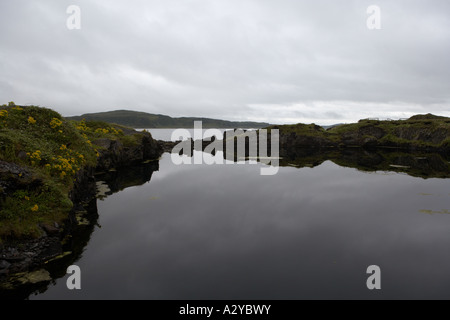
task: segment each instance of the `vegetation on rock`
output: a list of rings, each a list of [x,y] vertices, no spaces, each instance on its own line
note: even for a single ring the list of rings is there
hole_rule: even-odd
[[[72,121],[65,119],[58,113],[50,109],[34,106],[18,106],[11,102],[0,107],[0,239],[31,237],[37,237],[43,234],[42,225],[61,225],[68,215],[73,206],[69,194],[73,187],[77,174],[87,167],[95,167],[99,156],[102,151],[102,147],[94,143],[98,140],[105,139],[113,141],[121,141],[126,145],[133,145],[139,143],[139,139],[131,135],[126,135],[124,131],[136,131],[102,122]]]
[[[384,147],[413,150],[450,152],[450,118],[442,117],[429,114],[425,115],[416,115],[406,120],[384,121],[365,119],[361,120],[357,123],[345,124],[332,127],[326,130],[313,124],[308,125],[304,124],[270,126],[269,129],[279,129],[280,135],[280,147],[310,147],[314,148],[329,147]]]

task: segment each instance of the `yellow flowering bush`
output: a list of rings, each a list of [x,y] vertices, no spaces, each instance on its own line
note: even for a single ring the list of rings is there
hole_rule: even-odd
[[[8,111],[3,109],[4,110],[0,110],[0,124],[4,126],[7,126],[7,122],[6,121],[8,117]]]
[[[99,123],[95,122],[93,123],[89,123],[89,127],[87,124],[84,118],[83,120],[79,121],[76,125],[77,130],[78,130],[84,134],[87,133],[94,133],[98,135],[105,135],[109,134],[118,135],[123,135],[123,130],[119,129],[117,129],[113,126],[111,126],[106,123]]]
[[[42,160],[41,155],[41,151],[39,150],[34,151],[36,152],[31,153],[27,153],[27,155],[30,159],[32,165],[36,165],[36,162],[40,162]]]
[[[107,129],[101,128],[97,128],[95,131],[95,133],[99,133],[108,134],[109,132],[109,130]]]
[[[84,119],[78,123],[76,127],[77,130],[85,132],[88,131],[90,131],[90,128],[86,126],[86,123]]]
[[[77,171],[81,169],[86,162],[85,156],[77,151],[71,149],[67,147],[68,146],[64,144],[59,147],[58,155],[54,156],[49,159],[43,156],[41,151],[37,150],[31,153],[26,153],[30,160],[32,166],[36,166],[43,162],[44,163],[43,168],[50,174],[54,176],[58,176],[62,179],[65,179],[67,177],[72,177]]]
[[[82,133],[82,136],[87,144],[91,146],[92,146],[92,143],[89,138],[85,133]]]
[[[50,163],[45,165],[45,168],[52,173],[59,176],[61,179],[65,179],[68,176],[73,176],[77,171],[81,169],[86,162],[85,156],[82,154],[69,148],[64,144],[59,147],[63,154],[55,157],[52,157]]]
[[[112,127],[111,128],[111,132],[116,135],[123,135],[123,130],[121,129],[117,130],[116,128]]]
[[[50,123],[51,128],[53,129],[61,127],[63,123],[60,119],[54,118],[53,118]]]
[[[36,122],[36,120],[31,116],[29,116],[28,121],[29,124],[35,124]]]

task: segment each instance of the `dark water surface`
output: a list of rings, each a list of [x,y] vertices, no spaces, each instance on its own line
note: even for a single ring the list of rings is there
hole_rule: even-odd
[[[450,179],[424,178],[386,171],[363,172],[327,161],[313,168],[281,167],[275,176],[260,176],[260,164],[202,165],[173,165],[169,154],[164,154],[149,182],[139,186],[132,186],[98,201],[99,222],[76,264],[81,268],[81,290],[67,290],[65,276],[55,280],[43,293],[31,295],[29,299],[333,299],[450,298]],[[381,267],[381,290],[367,290],[367,268],[370,264]]]

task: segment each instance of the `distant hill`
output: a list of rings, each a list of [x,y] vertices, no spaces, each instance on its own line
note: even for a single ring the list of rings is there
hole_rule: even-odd
[[[230,121],[206,118],[186,117],[174,118],[164,115],[141,112],[126,110],[119,110],[115,111],[85,114],[80,116],[66,117],[67,119],[80,121],[80,120],[84,119],[88,121],[104,121],[134,128],[193,128],[194,121],[202,121],[202,128],[261,128],[269,126],[269,123],[255,122],[244,122]]]

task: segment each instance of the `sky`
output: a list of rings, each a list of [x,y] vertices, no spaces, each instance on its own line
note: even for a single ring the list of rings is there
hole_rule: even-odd
[[[21,105],[37,105],[54,109],[64,116],[123,109],[165,114],[173,117],[192,116],[248,121],[262,121],[272,123],[305,123],[328,124],[354,122],[363,118],[398,119],[426,113],[450,116],[450,1],[446,0],[308,0],[43,0],[0,0],[0,104],[12,101]],[[68,9],[72,4],[80,8],[78,16]],[[369,6],[377,6],[379,12],[368,10]],[[368,28],[377,21],[376,29]]]

